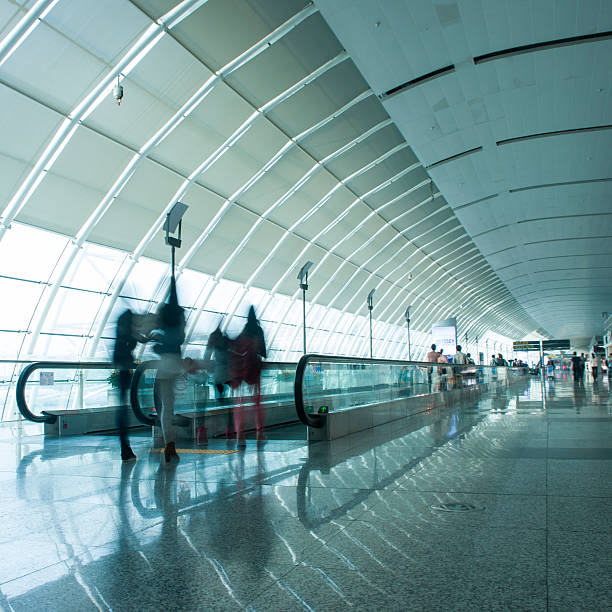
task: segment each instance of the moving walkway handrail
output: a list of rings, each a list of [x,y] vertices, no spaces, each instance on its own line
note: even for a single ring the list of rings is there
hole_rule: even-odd
[[[428,362],[419,362],[395,360],[378,359],[312,354],[305,354],[300,359],[297,366],[294,387],[296,410],[300,421],[306,425],[315,428],[320,428],[324,427],[326,420],[326,414],[308,413],[305,409],[302,389],[304,372],[309,361],[314,361],[344,363],[348,362],[358,364],[385,364],[428,366],[435,366],[439,365]]]
[[[131,382],[130,395],[130,403],[135,416],[142,423],[149,426],[153,426],[158,424],[158,419],[146,414],[142,409],[138,392],[140,381],[146,370],[153,369],[157,369],[161,361],[156,359],[143,362],[135,369]],[[279,362],[263,361],[263,370],[284,369],[291,369],[295,368],[295,363],[287,362]],[[161,405],[156,382],[153,391],[153,402],[158,415],[161,409]]]
[[[457,372],[468,371],[472,368],[479,370],[486,368],[499,368],[503,366],[488,366],[479,364],[448,364],[427,362],[394,360],[389,359],[350,357],[314,354],[306,354],[301,357],[297,365],[294,386],[294,394],[297,414],[301,422],[308,426],[315,428],[323,428],[327,419],[327,414],[309,413],[305,410],[303,394],[303,380],[306,367],[310,362],[333,363],[350,363],[364,365],[390,365],[413,366],[424,368],[450,368]],[[509,370],[511,366],[504,366]]]
[[[57,420],[57,415],[44,411],[39,415],[34,414],[30,409],[25,398],[25,391],[28,380],[32,373],[40,369],[66,369],[70,370],[107,369],[112,370],[117,367],[111,362],[74,362],[52,361],[40,361],[32,363],[23,369],[19,376],[16,387],[16,402],[19,410],[23,417],[33,422],[54,424]]]

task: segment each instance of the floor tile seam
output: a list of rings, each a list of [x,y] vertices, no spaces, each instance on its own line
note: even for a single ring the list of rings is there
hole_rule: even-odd
[[[510,526],[506,526],[502,524],[487,523],[483,521],[480,525],[470,524],[459,525],[448,522],[437,526],[438,528],[447,529],[455,532],[457,528],[468,529],[472,529],[476,531],[481,531],[484,529],[494,530],[497,532],[516,532],[517,530],[523,532],[546,532],[546,528],[542,527]],[[379,524],[388,524],[397,526],[402,524],[392,518],[380,518],[376,517],[376,520],[368,520],[364,518],[356,518],[352,519],[348,518],[343,519],[339,519],[347,522],[347,527],[356,523],[361,523],[374,525]],[[420,526],[429,525],[441,522],[435,519],[436,515],[432,513],[432,520],[413,522],[407,526]],[[465,516],[457,512],[457,522],[460,516]]]
[[[281,575],[272,580],[270,584],[259,591],[252,597],[246,599],[247,606],[246,610],[251,610],[253,605],[258,598],[262,597],[278,584],[281,580],[285,578],[299,567],[301,562],[297,562],[297,563],[290,566],[288,570]]]
[[[612,499],[612,493],[609,495],[579,495],[574,493],[572,494],[562,495],[564,494],[556,492],[548,495],[550,497],[568,498],[583,499],[596,499],[605,500]]]
[[[56,566],[65,565],[69,570],[70,568],[67,563],[70,560],[77,558],[76,554],[59,560],[44,566],[36,568],[21,575],[4,581],[0,581],[0,589],[4,586],[40,572]]]
[[[557,536],[560,534],[565,534],[569,533],[576,534],[599,534],[608,535],[612,536],[612,527],[604,528],[605,529],[599,528],[588,529],[586,528],[582,529],[573,527],[569,528],[565,526],[550,526],[548,529],[548,537],[552,535]]]
[[[497,497],[503,498],[509,496],[514,497],[541,498],[545,496],[545,494],[528,493],[514,493],[492,492],[488,492],[484,493],[480,492],[476,493],[473,492],[465,493],[457,491],[421,490],[402,488],[396,488],[389,492],[398,493],[402,492],[409,493],[431,493],[448,495],[451,494],[480,495],[478,496]]]
[[[483,491],[475,491],[457,490],[449,489],[442,491],[438,489],[417,489],[400,486],[393,490],[401,489],[400,490],[412,491],[420,493],[437,493],[454,494],[477,495],[488,495],[511,496],[522,496],[545,497],[547,493],[519,492],[503,492],[487,490]]]

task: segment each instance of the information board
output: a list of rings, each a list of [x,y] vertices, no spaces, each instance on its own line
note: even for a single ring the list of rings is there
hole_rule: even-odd
[[[522,351],[540,351],[540,341],[514,341],[513,344],[513,349],[515,352]]]
[[[452,318],[437,322],[432,327],[432,340],[438,350],[443,349],[443,353],[448,356],[455,355],[457,342],[456,335],[456,319]]]
[[[557,340],[542,340],[542,351],[563,350],[570,350],[570,341],[567,339],[561,339]],[[517,341],[513,342],[513,349],[515,352],[524,351],[540,351],[540,341],[534,341]]]
[[[42,371],[39,376],[40,376],[39,382],[40,386],[53,386],[54,384],[54,372]]]

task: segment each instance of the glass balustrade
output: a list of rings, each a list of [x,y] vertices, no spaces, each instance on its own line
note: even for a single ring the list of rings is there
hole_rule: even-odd
[[[437,364],[383,360],[374,360],[315,355],[306,355],[300,362],[297,369],[296,392],[296,406],[300,414],[300,403],[307,423],[316,427],[321,425],[320,415],[336,411],[348,410],[357,406],[384,404],[409,397],[417,396],[493,382],[510,383],[512,379],[526,373],[521,369],[488,366]]]
[[[212,374],[204,371],[193,373],[185,373],[178,377],[175,383],[175,414],[190,414],[196,412],[219,409],[238,402],[247,405],[253,401],[250,388],[244,384],[235,389],[225,389],[224,397],[219,397]],[[294,384],[296,363],[264,362],[261,377],[261,400],[263,404],[280,403],[294,403]],[[140,372],[136,379],[138,405],[144,415],[152,415],[156,413],[156,389],[155,381],[158,361],[150,361],[142,364]]]

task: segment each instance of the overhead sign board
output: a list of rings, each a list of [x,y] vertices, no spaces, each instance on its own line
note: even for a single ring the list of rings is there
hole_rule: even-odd
[[[570,341],[567,339],[561,339],[559,340],[545,340],[541,341],[543,351],[562,350],[570,350]],[[522,351],[540,351],[540,341],[534,341],[517,341],[513,342],[513,349],[515,352]]]
[[[513,349],[515,352],[522,351],[540,351],[540,341],[514,341],[513,344]]]
[[[543,340],[542,343],[543,350],[570,350],[570,343],[569,339],[563,339],[561,340]]]

